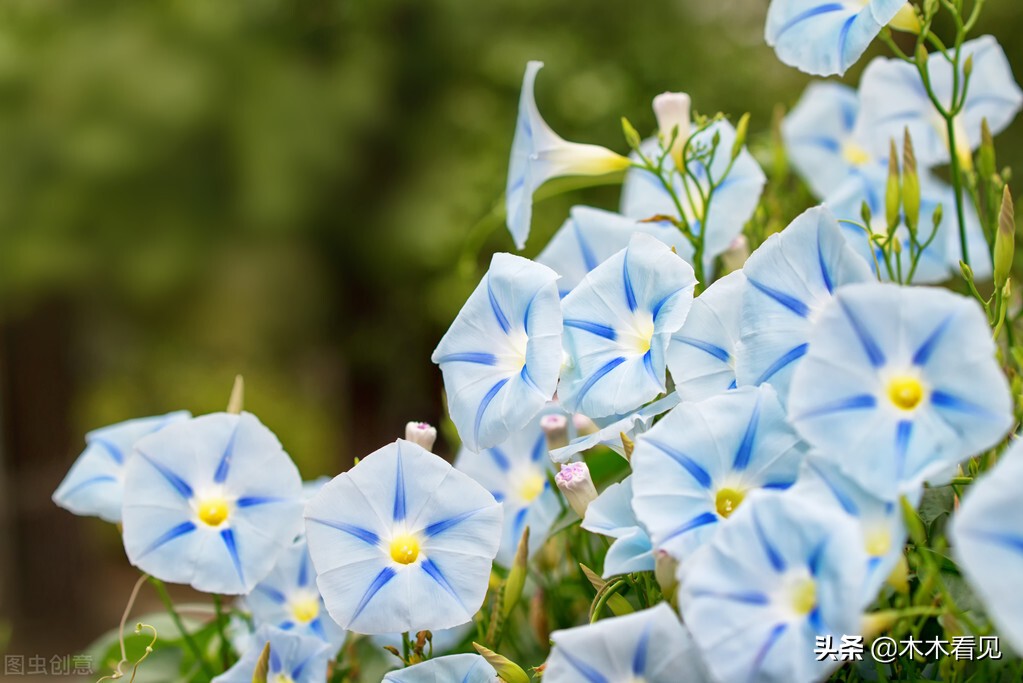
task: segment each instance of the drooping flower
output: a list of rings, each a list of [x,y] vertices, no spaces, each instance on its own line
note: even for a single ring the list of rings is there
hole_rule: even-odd
[[[630,441],[646,431],[657,417],[678,405],[681,400],[677,392],[673,392],[623,417],[615,416],[602,421],[603,427],[574,439],[566,446],[550,451],[550,457],[556,463],[563,464],[577,458],[578,454],[598,446],[606,446],[625,458],[623,435]]]
[[[754,489],[763,488],[783,489],[795,482],[799,467],[805,455],[805,447],[788,423],[774,390],[768,384],[760,387],[745,387],[698,402],[681,404],[637,440],[633,456],[633,507],[637,517],[650,534],[656,548],[665,550],[683,561],[715,535],[721,523],[732,515]]]
[[[451,417],[465,446],[475,452],[501,443],[511,434],[524,428],[535,418],[554,395],[562,361],[561,337],[562,319],[555,273],[547,267],[517,256],[499,253],[494,256],[489,270],[463,307],[433,353],[432,361],[441,366]]]
[[[295,543],[285,551],[272,571],[244,600],[257,625],[269,625],[306,636],[318,638],[332,645],[331,653],[335,654],[344,642],[346,634],[327,614],[322,598],[316,586],[316,578],[305,539]]]
[[[551,635],[553,646],[545,667],[543,679],[546,683],[576,683],[580,681],[607,683],[622,681],[643,681],[647,683],[674,683],[681,681],[696,683],[709,683],[710,678],[695,648],[692,637],[669,606],[663,602],[654,607],[624,616],[604,619],[588,625],[557,631]]]
[[[742,332],[737,352],[736,377],[739,386],[771,382],[785,403],[793,369],[805,353],[812,321],[838,288],[849,283],[874,280],[869,266],[847,243],[834,216],[824,207],[807,210],[779,234],[773,235],[750,257],[743,269],[747,284],[743,299]]]
[[[301,531],[301,480],[296,467],[272,432],[250,413],[216,413],[173,424],[138,441],[126,465],[122,539],[131,564],[164,581],[189,584],[201,591],[224,594],[246,594],[268,575],[280,556]]]
[[[692,268],[661,242],[647,235],[635,234],[627,247],[593,270],[563,301],[565,334],[564,343],[568,359],[558,390],[560,399],[568,410],[582,413],[592,418],[628,414],[665,391],[666,351],[669,338],[682,324],[691,304],[695,282]]]
[[[365,457],[354,468],[330,481],[306,508],[306,533],[319,588],[331,617],[344,628],[360,633],[376,634],[449,628],[469,621],[482,603],[501,536],[501,507],[487,490],[437,456],[408,441],[398,440]]]
[[[681,212],[659,178],[649,171],[637,168],[628,170],[622,187],[621,214],[643,221],[658,216],[685,217],[696,235],[704,231],[703,221],[707,223],[704,241],[704,264],[706,272],[712,272],[715,258],[727,250],[757,207],[766,179],[762,169],[744,147],[730,169],[730,151],[736,140],[736,129],[727,121],[718,121],[704,130],[691,134],[690,147],[711,147],[714,136],[719,136],[718,150],[710,165],[690,160],[690,176],[685,180],[670,161],[665,161],[664,169],[681,204]],[[659,142],[653,138],[642,144],[643,153],[656,160],[661,153]],[[687,239],[677,249],[679,255],[689,263],[693,263],[694,249]],[[711,178],[720,184],[713,194],[709,206],[705,206],[702,198],[709,190]],[[676,229],[670,222],[662,221],[660,225]],[[706,213],[706,221],[700,220]]]
[[[86,448],[79,456],[53,495],[53,502],[77,515],[98,517],[112,523],[120,522],[122,516],[124,469],[127,458],[131,455],[133,446],[139,439],[168,425],[192,417],[187,411],[179,411],[164,415],[130,420],[92,431],[85,436]]]
[[[743,298],[746,287],[744,273],[735,271],[716,281],[695,299],[683,326],[671,337],[666,356],[668,366],[677,391],[683,400],[692,401],[700,400],[736,387],[736,349],[740,336]]]
[[[923,482],[948,467],[997,443],[1012,424],[1012,402],[1007,383],[994,357],[995,349],[985,317],[976,302],[943,289],[876,284],[851,285],[837,292],[834,301],[821,312],[811,334],[809,351],[794,375],[789,400],[789,416],[800,435],[849,476],[877,495],[892,500],[901,492],[911,492]]]
[[[907,30],[919,29],[919,23],[907,0],[772,0],[768,12],[765,34],[766,43],[772,46],[782,62],[810,74],[822,76],[841,75],[860,58],[874,39],[886,25]]]
[[[581,526],[585,530],[615,539],[608,549],[604,561],[603,578],[630,573],[655,570],[655,562],[651,540],[644,528],[640,525],[632,508],[632,475],[620,482],[609,485],[588,507]]]
[[[952,517],[949,532],[953,552],[959,566],[972,588],[978,595],[1000,634],[1006,638],[1017,653],[1023,651],[1023,595],[1019,590],[1019,577],[1023,567],[1023,497],[1018,493],[1023,479],[1023,445],[1018,441],[1001,456],[995,466],[970,486],[958,511]]]
[[[269,665],[266,680],[270,683],[323,683],[327,676],[327,665],[331,656],[330,646],[320,639],[306,636],[273,627],[266,626],[259,629],[253,637],[253,645],[247,649],[237,663],[226,672],[214,678],[212,683],[252,683],[253,673],[266,643],[270,644]]]
[[[556,494],[549,485],[548,474],[553,472],[547,450],[547,438],[539,424],[541,418],[535,418],[528,427],[513,434],[500,445],[475,453],[463,448],[455,461],[455,467],[468,475],[489,491],[502,506],[504,523],[500,546],[496,560],[501,566],[510,567],[525,527],[530,528],[529,549],[530,556],[543,545],[548,531],[560,513],[560,506]]]
[[[917,161],[924,168],[950,161],[949,140],[945,121],[938,112],[924,87],[915,66],[900,60],[877,58],[865,69],[860,86],[861,116],[857,124],[859,138],[872,142],[874,154],[885,155],[890,139],[901,140],[905,129],[909,130],[916,151]],[[1006,55],[994,37],[984,36],[962,44],[960,65],[972,57],[973,68],[963,109],[954,120],[958,156],[967,165],[972,163],[970,152],[980,145],[982,120],[986,119],[992,133],[996,134],[1008,127],[1023,105],[1023,92],[1015,81]],[[940,52],[933,52],[926,63],[933,92],[946,109],[951,106],[954,74],[951,65]],[[961,66],[958,80],[964,79]]]
[[[793,492],[754,492],[709,544],[680,567],[679,608],[711,672],[719,681],[781,681],[800,683],[821,680],[839,664],[826,658],[818,662],[814,653],[817,635],[841,640],[841,635],[861,633],[861,590],[866,560],[856,525],[848,516],[830,507],[815,507]]]
[[[639,232],[650,235],[682,253],[693,250],[687,240],[673,224],[660,222],[650,223],[602,210],[584,206],[572,207],[569,217],[535,260],[549,267],[562,277],[557,281],[560,294],[563,298],[581,282],[587,274],[614,254],[627,247],[633,234]]]
[[[507,225],[518,249],[524,248],[529,233],[532,211],[533,193],[548,180],[559,176],[580,175],[601,175],[628,168],[629,159],[597,145],[566,142],[548,126],[539,113],[534,96],[534,84],[537,73],[543,66],[542,62],[530,61],[527,65],[523,82],[515,131],[512,147],[506,191]]]
[[[456,654],[436,658],[402,669],[390,672],[384,676],[383,683],[493,683],[499,680],[496,671],[482,656],[475,654]]]

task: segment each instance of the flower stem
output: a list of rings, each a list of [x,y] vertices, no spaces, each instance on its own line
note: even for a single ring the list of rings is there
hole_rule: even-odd
[[[191,653],[207,676],[211,679],[215,675],[194,639],[184,625],[163,582],[155,577],[150,576],[149,581],[153,586],[161,599],[168,613]]]
[[[970,263],[968,251],[966,229],[965,212],[962,183],[962,173],[959,158],[957,152],[956,134],[953,115],[945,116],[951,163],[951,176],[955,197],[960,245],[962,256],[962,260],[968,267]]]

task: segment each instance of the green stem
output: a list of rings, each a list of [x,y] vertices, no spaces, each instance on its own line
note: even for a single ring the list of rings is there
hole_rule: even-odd
[[[629,583],[626,577],[619,577],[606,586],[603,592],[598,599],[590,619],[590,623],[595,623],[599,618],[599,616],[612,596],[618,593],[624,587]]]
[[[185,627],[163,582],[153,577],[149,577],[149,581],[154,587],[172,620],[192,654],[206,675],[211,679],[215,674],[204,657],[195,640]]]
[[[215,611],[215,615],[217,622],[217,629],[220,640],[220,652],[222,664],[225,671],[231,666],[231,656],[229,642],[226,634],[225,625],[225,615],[223,610],[222,597],[218,594],[212,594]]]
[[[966,225],[960,162],[957,151],[955,128],[953,115],[946,115],[945,117],[951,163],[951,178],[955,196],[960,245],[962,256],[962,261],[970,266],[967,241]]]
[[[403,658],[407,665],[409,661],[412,649],[409,632],[407,631],[402,633]]]

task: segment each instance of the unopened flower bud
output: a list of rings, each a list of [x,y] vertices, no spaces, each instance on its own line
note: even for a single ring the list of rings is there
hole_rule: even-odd
[[[495,670],[501,681],[508,683],[530,683],[529,676],[516,664],[507,658],[483,646],[476,642],[473,642],[473,646],[476,650]]]
[[[983,181],[989,183],[991,182],[996,172],[996,157],[993,139],[986,116],[981,123],[981,143],[978,156],[978,169]]]
[[[917,229],[920,213],[921,197],[920,182],[914,148],[908,128],[904,130],[903,157],[902,200],[905,220],[908,230],[915,235]]]
[[[890,142],[890,147],[886,194],[885,212],[886,222],[889,232],[893,231],[899,224],[901,196],[898,155],[894,138]]]
[[[653,101],[653,108],[659,125],[659,134],[664,145],[671,145],[670,154],[678,169],[684,169],[683,150],[690,134],[690,113],[691,101],[689,96],[684,93],[665,92],[655,97]]]
[[[1013,200],[1008,184],[1004,188],[993,253],[994,281],[996,288],[1002,288],[1008,279],[1012,266],[1014,255],[1015,229],[1014,208]]]
[[[558,414],[550,414],[542,417],[540,421],[540,425],[542,430],[546,436],[548,451],[550,451],[567,446],[569,442],[568,435],[568,421],[565,416]]]
[[[654,574],[664,596],[674,596],[678,586],[678,579],[677,575],[680,563],[665,550],[656,550],[654,554],[655,558],[655,565]]]
[[[436,439],[437,435],[437,430],[429,424],[424,422],[410,422],[406,424],[405,439],[414,443],[431,452]]]
[[[587,465],[583,462],[576,462],[563,465],[561,469],[555,476],[556,484],[565,496],[571,506],[580,518],[584,518],[589,504],[597,498],[597,492],[594,485]]]
[[[907,32],[915,34],[919,34],[922,28],[920,20],[912,4],[907,1],[888,24],[894,30]]]
[[[745,145],[749,126],[750,115],[747,111],[740,119],[736,126],[736,136],[732,146],[731,155],[732,160],[737,159]]]
[[[579,436],[587,436],[595,433],[599,431],[599,428],[592,419],[580,413],[577,413],[572,415],[573,426]]]
[[[745,235],[739,235],[730,243],[726,251],[721,254],[722,263],[726,272],[733,272],[741,269],[750,255],[749,243]]]

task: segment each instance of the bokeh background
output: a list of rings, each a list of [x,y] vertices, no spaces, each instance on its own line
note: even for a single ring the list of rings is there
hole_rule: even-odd
[[[116,624],[136,575],[123,557],[116,528],[57,509],[49,497],[82,447],[84,432],[111,422],[183,408],[198,413],[224,409],[235,373],[247,378],[246,406],[277,433],[307,478],[339,472],[360,456],[401,435],[405,421],[442,419],[441,378],[428,356],[495,251],[514,249],[507,233],[486,220],[501,198],[522,73],[527,59],[546,60],[536,93],[544,116],[565,138],[623,148],[618,118],[626,114],[642,132],[655,129],[649,100],[662,90],[688,90],[700,112],[752,113],[753,148],[766,151],[774,108],[793,104],[809,78],[780,64],[761,39],[767,0],[658,0],[619,4],[601,0],[157,0],[5,0],[0,7],[0,652],[43,655],[75,653]],[[1000,36],[1018,77],[1023,77],[1023,14],[1016,0],[990,0],[981,29]],[[616,192],[602,188],[539,204],[527,256],[537,253],[575,202],[614,208]],[[1000,164],[1014,164],[1023,152],[1023,122],[999,137]],[[844,80],[855,85],[865,59]]]

